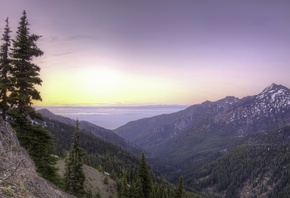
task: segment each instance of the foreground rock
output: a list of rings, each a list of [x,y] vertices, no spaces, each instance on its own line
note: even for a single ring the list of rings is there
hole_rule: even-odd
[[[0,119],[0,198],[17,197],[22,198],[26,197],[33,198],[73,198],[74,196],[66,194],[60,190],[52,184],[41,177],[36,173],[34,164],[27,152],[24,148],[20,147],[19,143],[16,136],[15,132],[8,123]]]

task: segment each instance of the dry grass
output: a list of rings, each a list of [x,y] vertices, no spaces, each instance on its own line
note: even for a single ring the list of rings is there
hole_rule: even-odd
[[[117,187],[116,182],[109,177],[108,178],[108,184],[104,184],[104,180],[106,176],[102,173],[95,169],[89,166],[85,165],[83,165],[83,170],[85,174],[86,179],[85,182],[85,189],[87,190],[91,190],[94,195],[98,192],[102,195],[100,196],[106,198],[112,197],[113,198],[117,198],[118,196],[117,191]],[[64,171],[64,159],[57,161],[57,168],[59,168],[58,174],[62,177],[63,177]]]

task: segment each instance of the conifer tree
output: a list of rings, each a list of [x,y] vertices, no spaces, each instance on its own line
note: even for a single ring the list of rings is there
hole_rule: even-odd
[[[120,188],[121,186],[120,192],[121,190],[120,194],[120,198],[129,198],[129,190],[126,178],[122,178]]]
[[[0,50],[0,108],[2,112],[2,116],[4,120],[6,117],[6,113],[9,108],[8,97],[8,93],[11,89],[11,83],[10,79],[11,69],[11,60],[9,57],[9,51],[11,43],[10,33],[11,33],[8,20],[8,16],[6,20],[6,25],[1,39],[4,43],[1,45]]]
[[[39,114],[31,107],[33,100],[42,100],[40,93],[36,90],[35,85],[41,85],[42,81],[39,76],[40,67],[33,63],[32,62],[33,58],[43,55],[43,52],[38,48],[36,43],[41,36],[36,35],[30,33],[29,25],[25,10],[23,11],[23,15],[20,20],[18,29],[16,33],[16,39],[12,40],[13,46],[11,50],[12,64],[12,71],[11,80],[13,84],[13,89],[10,95],[10,102],[12,107],[13,107],[11,111],[9,111],[10,114],[16,121],[21,123],[27,119],[29,115],[32,119],[39,118]]]
[[[41,176],[47,179],[56,184],[58,182],[58,178],[56,173],[56,169],[54,166],[56,162],[56,158],[51,155],[53,150],[54,140],[50,132],[46,130],[40,125],[32,125],[28,120],[21,125],[12,124],[17,134],[17,137],[20,142],[21,146],[23,146],[28,151],[34,162],[36,166],[37,171],[41,174]]]
[[[148,169],[145,158],[144,153],[142,153],[140,161],[139,170],[138,174],[142,191],[144,198],[148,198],[150,197],[151,187],[151,183],[149,174]]]
[[[73,142],[70,150],[68,156],[65,161],[65,172],[64,176],[65,182],[65,189],[69,192],[79,197],[81,197],[84,193],[84,187],[85,175],[84,175],[82,167],[83,163],[82,159],[83,153],[80,147],[79,146],[79,123],[77,119],[75,130],[73,136]]]
[[[139,177],[139,175],[136,182],[135,193],[136,196],[134,197],[143,198],[144,198],[143,187]]]
[[[16,37],[16,40],[12,40],[13,44],[10,55],[11,59],[9,57],[10,36],[9,35],[10,31],[7,18],[6,23],[6,27],[3,36],[4,43],[1,47],[1,101],[2,115],[4,118],[6,113],[14,118],[11,123],[16,132],[21,145],[26,148],[35,163],[38,172],[45,178],[55,183],[57,182],[56,169],[54,168],[55,160],[51,155],[53,146],[53,138],[51,134],[41,126],[38,124],[34,126],[28,118],[28,117],[33,118],[40,118],[34,109],[31,107],[33,99],[41,99],[40,94],[35,88],[34,85],[41,84],[41,80],[39,77],[39,73],[40,68],[31,62],[32,58],[44,54],[41,50],[36,47],[36,42],[40,37],[29,33],[28,23],[25,10],[20,21]],[[7,99],[7,90],[11,93]],[[11,108],[8,110],[9,104]]]
[[[182,198],[183,196],[183,192],[184,186],[183,177],[181,176],[179,181],[179,185],[177,189],[176,188],[175,198]]]

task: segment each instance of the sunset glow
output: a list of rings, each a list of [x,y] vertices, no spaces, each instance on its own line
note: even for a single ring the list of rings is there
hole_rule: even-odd
[[[44,84],[38,88],[44,101],[35,103],[35,105],[143,105],[152,104],[178,104],[187,105],[200,103],[206,100],[217,100],[229,95],[241,97],[258,93],[272,82],[290,87],[289,69],[290,65],[290,26],[289,22],[290,14],[290,2],[280,1],[259,1],[251,2],[239,1],[233,3],[223,0],[218,3],[211,1],[187,1],[155,3],[155,1],[141,2],[130,1],[126,3],[90,1],[86,2],[76,1],[48,1],[36,2],[32,0],[11,0],[4,3],[0,10],[0,27],[2,32],[6,16],[10,18],[10,25],[14,35],[22,12],[25,8],[30,25],[31,32],[43,36],[38,44],[45,54],[33,61],[41,67],[40,74]]]

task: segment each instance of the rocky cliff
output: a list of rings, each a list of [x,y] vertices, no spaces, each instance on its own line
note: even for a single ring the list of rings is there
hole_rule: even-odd
[[[42,178],[36,173],[34,164],[30,157],[25,149],[20,146],[16,136],[15,132],[8,123],[0,119],[0,198],[12,197],[23,198],[27,197],[32,198],[67,198],[74,197],[63,192],[49,182]]]

